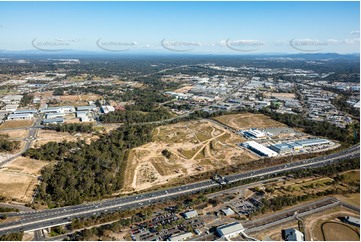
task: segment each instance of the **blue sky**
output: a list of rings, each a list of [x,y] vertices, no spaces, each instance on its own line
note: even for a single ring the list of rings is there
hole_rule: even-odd
[[[178,52],[201,53],[287,53],[316,52],[359,53],[360,6],[358,2],[0,2],[0,49],[5,50],[62,50],[66,49],[100,51],[109,51],[133,53],[144,52]]]

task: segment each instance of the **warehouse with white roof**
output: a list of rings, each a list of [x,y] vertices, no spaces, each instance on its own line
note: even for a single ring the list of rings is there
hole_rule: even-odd
[[[259,142],[252,141],[248,141],[243,143],[242,142],[242,147],[243,146],[262,156],[273,157],[278,155],[278,153],[270,149],[265,146],[258,143]]]
[[[227,239],[237,236],[242,232],[245,230],[245,229],[242,224],[238,222],[233,222],[235,223],[232,223],[220,226],[216,228],[218,235]]]

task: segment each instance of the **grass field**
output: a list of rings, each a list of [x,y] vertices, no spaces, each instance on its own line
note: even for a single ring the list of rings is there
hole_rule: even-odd
[[[28,127],[32,126],[35,121],[36,120],[8,120],[10,121],[6,121],[0,125],[0,130],[8,129],[21,128],[28,128]]]
[[[345,202],[348,203],[358,206],[360,206],[360,193],[352,193],[354,194],[339,195],[335,195],[333,196],[340,200]]]
[[[203,120],[201,121],[192,121],[162,126],[155,128],[153,135],[153,141],[130,151],[125,174],[125,191],[136,190],[143,190],[156,185],[166,184],[173,179],[180,178],[223,167],[231,164],[242,163],[246,163],[258,158],[237,146],[245,139],[227,130],[222,127],[208,121]]]
[[[261,114],[243,113],[245,114],[236,114],[226,115],[218,117],[213,118],[222,123],[235,129],[240,130],[252,128],[260,128],[281,127],[286,127],[286,125],[282,123],[276,121],[265,115]]]
[[[353,229],[349,226],[345,224],[336,222],[326,222],[321,225],[321,226],[325,242],[326,241],[360,241],[360,237],[358,233]]]

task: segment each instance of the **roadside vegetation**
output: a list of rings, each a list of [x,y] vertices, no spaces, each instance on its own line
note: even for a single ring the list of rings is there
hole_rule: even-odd
[[[46,126],[45,129],[52,130],[54,130],[58,132],[80,133],[91,133],[94,131],[92,122],[88,124],[74,123],[66,123],[64,124],[51,124]]]
[[[6,151],[8,152],[16,150],[20,148],[20,142],[18,141],[12,141],[8,140],[9,136],[9,135],[4,134],[0,134],[0,152],[4,152]]]

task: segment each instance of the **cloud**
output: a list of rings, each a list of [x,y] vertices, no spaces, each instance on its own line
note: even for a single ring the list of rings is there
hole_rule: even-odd
[[[344,44],[348,45],[352,45],[359,44],[360,43],[360,39],[359,38],[356,38],[352,39],[346,39],[344,40]]]
[[[70,39],[58,38],[56,39],[55,40],[55,41],[60,42],[71,42],[75,43],[76,42],[80,42],[80,40],[78,39]]]
[[[359,35],[360,33],[360,31],[358,30],[354,30],[356,31],[351,31],[350,34]]]

